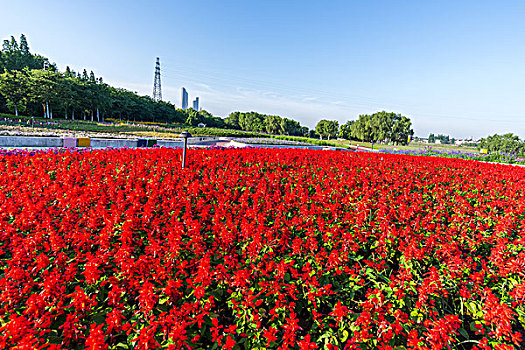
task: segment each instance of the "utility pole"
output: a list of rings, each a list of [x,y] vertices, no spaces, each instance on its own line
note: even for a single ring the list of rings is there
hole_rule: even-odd
[[[156,61],[155,74],[154,82],[153,95],[153,99],[156,103],[157,102],[162,100],[161,85],[160,63],[160,58],[157,57]]]

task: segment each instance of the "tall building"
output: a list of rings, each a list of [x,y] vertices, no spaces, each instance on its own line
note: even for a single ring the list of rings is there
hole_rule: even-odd
[[[193,108],[195,111],[199,111],[199,97],[196,97],[194,101],[193,102]]]
[[[183,87],[182,86],[181,99],[182,109],[184,110],[188,108],[188,94],[185,88]]]

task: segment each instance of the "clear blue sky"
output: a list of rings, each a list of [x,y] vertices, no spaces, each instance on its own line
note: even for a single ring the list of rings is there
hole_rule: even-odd
[[[273,1],[118,1],[1,1],[0,39],[26,34],[31,51],[45,55],[63,71],[67,65],[76,70],[92,70],[110,84],[148,95],[152,95],[155,57],[161,58],[163,98],[180,106],[180,88],[186,87],[192,99],[199,95],[203,108],[216,115],[225,116],[236,110],[276,114],[293,118],[312,128],[319,119],[335,119],[342,123],[380,110],[393,111],[411,117],[416,135],[427,136],[429,132],[449,134],[454,137],[482,137],[492,133],[513,132],[525,139],[525,1],[519,1]]]

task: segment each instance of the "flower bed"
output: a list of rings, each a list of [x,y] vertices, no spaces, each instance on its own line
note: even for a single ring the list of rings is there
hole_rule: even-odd
[[[525,285],[525,169],[453,159],[381,154],[296,150],[190,150],[187,169],[180,169],[181,150],[163,148],[98,150],[79,152],[16,152],[0,156],[0,347],[123,349],[164,347],[168,348],[435,349],[510,349],[523,346]]]
[[[472,153],[464,151],[450,150],[439,150],[429,146],[415,150],[411,150],[403,149],[405,150],[380,149],[378,152],[394,154],[417,155],[451,158],[462,159],[467,159],[490,162],[494,162],[514,164],[525,164],[525,159],[513,153],[497,152],[488,154],[478,153]]]

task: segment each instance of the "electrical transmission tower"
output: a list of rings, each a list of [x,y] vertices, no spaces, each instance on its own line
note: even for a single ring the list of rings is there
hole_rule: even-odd
[[[153,99],[155,102],[160,101],[162,100],[161,83],[160,64],[160,60],[157,56],[156,62],[155,75],[154,82],[153,95]]]

